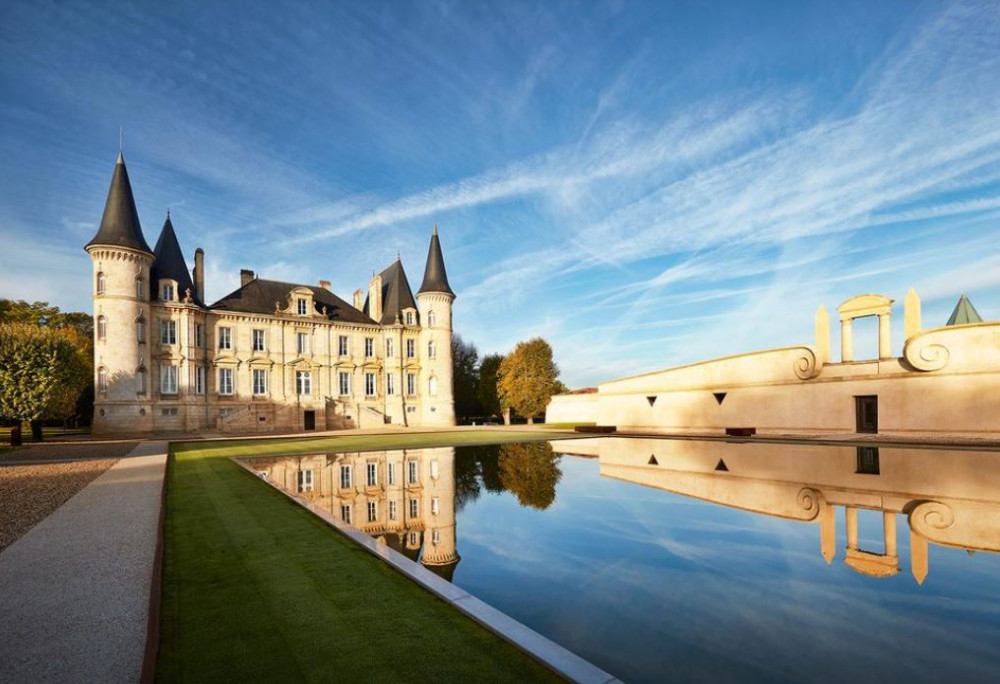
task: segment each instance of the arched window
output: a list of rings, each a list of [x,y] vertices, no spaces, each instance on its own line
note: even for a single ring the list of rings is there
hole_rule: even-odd
[[[428,392],[430,396],[437,396],[437,378],[433,376],[428,380]]]
[[[98,392],[107,392],[108,384],[107,369],[101,366],[98,370]]]
[[[428,346],[428,358],[432,359],[436,358],[436,341],[429,341]]]
[[[428,327],[433,327],[436,323],[436,312],[432,311],[428,313],[427,321]]]
[[[140,316],[136,322],[137,342],[140,344],[144,344],[146,341],[146,322],[144,318]]]
[[[105,316],[101,315],[102,316],[98,316],[97,323],[97,336],[100,341],[105,341],[107,336],[107,322]]]
[[[103,295],[106,290],[106,278],[104,272],[98,272],[96,280],[96,290],[98,295]]]
[[[144,282],[143,278],[137,277],[135,280],[136,294],[136,298],[143,300],[145,299]]]
[[[138,367],[136,376],[137,380],[137,392],[140,394],[145,394],[147,391],[147,373],[145,367]]]

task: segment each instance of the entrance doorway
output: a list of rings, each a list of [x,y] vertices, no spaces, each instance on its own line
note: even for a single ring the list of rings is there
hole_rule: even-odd
[[[855,396],[856,408],[856,432],[861,433],[878,433],[878,399],[877,395]]]
[[[305,410],[304,413],[304,429],[308,431],[315,430],[316,428],[316,415],[315,411],[311,410]]]

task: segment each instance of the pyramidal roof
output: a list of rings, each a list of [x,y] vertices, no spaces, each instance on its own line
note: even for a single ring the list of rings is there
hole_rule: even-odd
[[[158,281],[163,278],[174,279],[177,283],[177,291],[178,297],[182,302],[186,295],[187,290],[190,290],[192,299],[199,305],[204,305],[199,299],[179,243],[168,211],[167,216],[154,250],[155,260],[151,268],[152,299],[159,300]]]
[[[399,258],[379,274],[382,280],[382,316],[378,322],[382,325],[393,325],[396,321],[396,317],[405,309],[418,309],[401,261]],[[370,316],[369,302],[366,298],[363,308],[364,313]]]
[[[133,196],[123,155],[119,152],[99,229],[96,235],[85,247],[85,250],[97,245],[123,247],[147,253],[152,253],[144,238]]]
[[[423,281],[417,294],[427,292],[442,292],[455,296],[449,285],[436,225],[435,225],[432,233],[424,275]]]
[[[946,325],[949,326],[983,322],[983,320],[967,296],[963,293],[957,303]]]

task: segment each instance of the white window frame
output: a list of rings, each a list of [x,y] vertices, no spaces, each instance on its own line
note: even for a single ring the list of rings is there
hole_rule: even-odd
[[[145,298],[144,283],[144,278],[140,277],[135,278],[136,296],[137,299],[144,300]]]
[[[137,379],[137,394],[147,394],[147,372],[145,367],[140,367],[137,371],[136,377]]]
[[[341,505],[341,517],[342,521],[348,524],[352,524],[351,505]]]
[[[437,529],[432,529],[432,545],[437,546],[440,541],[440,531]]]
[[[304,355],[309,353],[309,337],[308,333],[298,332],[296,334],[296,350],[298,355]]]
[[[266,369],[255,369],[257,368],[251,370],[252,382],[252,391],[254,396],[263,396],[268,394],[268,374]]]
[[[387,465],[387,477],[389,485],[394,485],[396,482],[396,474],[395,463],[389,462]]]
[[[366,465],[366,485],[369,487],[378,487],[378,473],[377,475],[378,466],[377,462],[368,462]]]
[[[200,395],[205,395],[205,368],[202,366],[195,366],[195,375],[194,382],[195,394]]]
[[[391,359],[394,355],[394,338],[386,338],[386,357]]]
[[[102,272],[98,272],[97,276],[96,285],[96,291],[97,295],[105,295],[107,287],[107,282],[106,275]]]
[[[419,501],[415,498],[411,498],[409,501],[409,518],[419,518]]]
[[[98,388],[98,392],[107,392],[108,388],[108,375],[106,367],[100,367],[97,374],[98,376],[97,380]]]
[[[145,344],[146,340],[146,319],[140,315],[136,322],[136,330],[137,342],[140,344]]]
[[[233,349],[232,328],[227,326],[220,326],[218,329],[218,349],[221,351],[230,351]]]
[[[348,356],[350,347],[349,344],[349,337],[345,335],[339,335],[338,338],[338,355],[343,356]]]
[[[416,396],[417,385],[416,374],[412,373],[406,373],[407,387],[407,396],[411,397]]]
[[[370,337],[366,337],[364,340],[364,353],[366,358],[371,358],[375,356],[374,345],[374,338]]]
[[[436,323],[436,313],[433,311],[429,311],[427,318],[427,327],[433,327]]]
[[[416,344],[415,340],[411,338],[406,340],[406,358],[416,358]]]
[[[339,481],[340,489],[350,489],[352,486],[352,467],[348,464],[342,464],[340,467],[340,477]]]
[[[388,504],[388,512],[389,520],[394,521],[398,519],[398,501],[390,500]]]
[[[299,493],[310,492],[314,491],[314,485],[313,470],[299,470],[297,473],[297,489]]]
[[[232,396],[234,393],[234,372],[232,368],[219,368],[218,379],[218,393],[223,396]]]
[[[414,323],[414,316],[412,311],[407,311],[406,314],[406,325],[413,325]]]
[[[375,373],[365,373],[364,379],[365,381],[365,391],[366,397],[372,397],[377,396],[377,377]]]
[[[428,342],[428,359],[436,359],[437,355],[437,346],[435,341],[432,340]]]
[[[160,341],[162,345],[176,345],[176,322],[168,319],[161,319],[160,331],[161,329]]]
[[[166,301],[176,301],[175,296],[175,289],[173,283],[164,283],[161,287],[161,300]]]
[[[194,326],[194,346],[200,348],[204,346],[204,326],[200,323],[196,323]]]
[[[369,501],[367,506],[368,522],[370,523],[377,522],[378,518],[377,513],[377,501]]]
[[[439,498],[435,496],[431,500],[431,511],[432,515],[438,515],[440,508],[440,503]]]
[[[174,395],[178,394],[177,369],[176,365],[160,365],[160,395]]]
[[[311,395],[311,371],[296,371],[296,394],[299,395],[306,396]]]
[[[97,318],[97,337],[99,341],[106,341],[107,337],[107,318],[103,315],[99,315]]]
[[[338,373],[338,384],[339,396],[351,396],[351,373],[342,371]]]
[[[428,380],[428,395],[432,397],[437,396],[438,385],[436,376],[431,376]]]
[[[262,352],[266,351],[266,331],[263,329],[252,329],[252,350],[255,352]]]
[[[308,311],[308,304],[306,298],[297,298],[297,311],[298,315],[303,316],[307,315]]]
[[[394,382],[395,374],[393,373],[386,373],[386,392],[387,396],[391,396],[395,395],[395,380]]]
[[[416,461],[410,460],[412,461],[407,461],[407,476],[409,484],[415,484],[419,483],[419,477],[418,466]]]

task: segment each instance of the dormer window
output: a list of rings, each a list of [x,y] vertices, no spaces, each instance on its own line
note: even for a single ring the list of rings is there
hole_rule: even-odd
[[[299,298],[297,301],[297,311],[298,315],[302,315],[303,316],[307,314],[307,300],[303,298]]]
[[[412,311],[407,311],[406,314],[406,325],[411,326],[414,324],[414,316]]]
[[[164,283],[161,287],[161,301],[175,301],[175,289],[173,283]]]
[[[102,272],[98,272],[96,279],[96,291],[99,296],[105,294],[106,288],[106,275]]]

